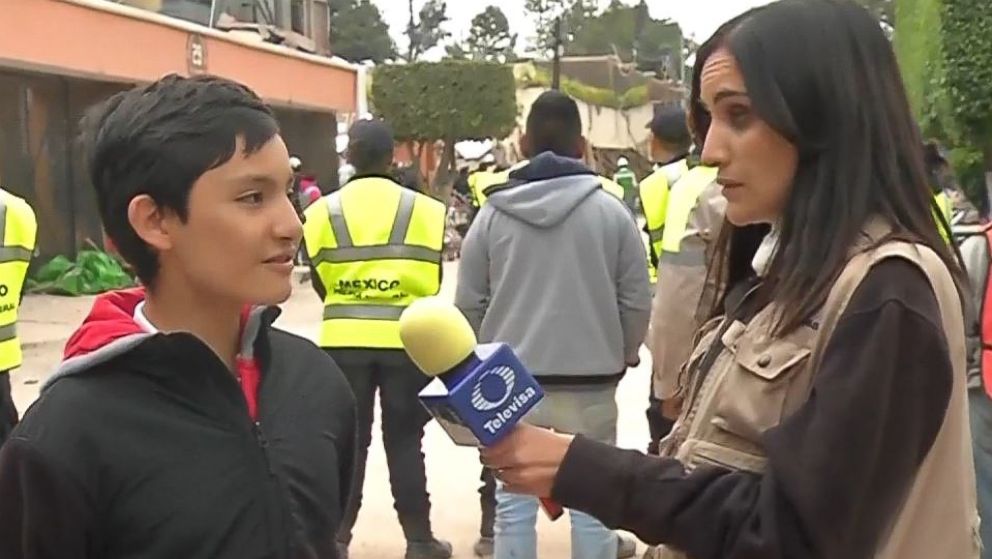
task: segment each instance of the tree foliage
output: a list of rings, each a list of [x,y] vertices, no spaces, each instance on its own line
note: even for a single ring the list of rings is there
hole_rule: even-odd
[[[502,139],[509,135],[515,127],[517,113],[515,84],[511,67],[496,63],[455,61],[449,60],[436,63],[421,62],[405,65],[387,65],[376,68],[372,81],[371,96],[377,114],[390,123],[398,140],[419,146],[414,152],[416,166],[423,149],[440,139],[444,141],[445,152],[439,167],[442,183],[454,171],[454,144],[460,140],[493,138]],[[442,184],[436,191],[451,186]]]
[[[515,85],[511,68],[496,63],[444,61],[437,63],[417,63],[406,65],[385,65],[375,70],[371,93],[375,108],[379,115],[391,124],[398,139],[405,140],[469,139],[502,138],[508,136],[515,126],[516,112]]]
[[[537,55],[550,58],[553,54],[556,41],[555,33],[556,29],[555,23],[557,18],[562,17],[564,24],[563,34],[578,29],[587,18],[594,16],[596,9],[596,0],[526,0],[525,9],[535,19],[537,34],[532,40],[532,49]]]
[[[408,46],[405,58],[406,62],[415,62],[426,52],[438,45],[445,39],[450,36],[449,32],[443,29],[442,25],[449,20],[447,13],[447,6],[445,0],[427,0],[421,7],[415,19],[414,0],[408,0],[409,19],[406,31]]]
[[[988,144],[992,138],[992,9],[987,0],[944,0],[941,24],[941,41],[945,64],[945,84],[949,100],[950,116],[961,135],[974,141]]]
[[[653,19],[644,0],[635,5],[626,5],[618,0],[613,0],[607,8],[597,14],[595,9],[596,3],[582,0],[528,0],[526,7],[538,19],[539,31],[536,43],[539,53],[553,52],[554,36],[554,14],[565,14],[566,27],[565,54],[575,56],[616,54],[623,60],[636,62],[639,69],[661,73],[679,74],[682,66],[682,32],[678,24],[670,21]]]
[[[982,173],[992,173],[992,32],[992,13],[986,0],[897,0],[895,44],[909,98],[925,134],[940,140],[952,148],[951,159],[962,185],[973,200],[984,199],[991,184],[982,184]]]
[[[376,5],[369,0],[332,0],[329,5],[331,11],[330,18],[330,38],[332,54],[353,62],[361,62],[367,60],[381,63],[396,56],[395,44],[389,34],[389,29]]]
[[[471,26],[465,49],[472,59],[479,60],[502,62],[509,62],[515,58],[514,51],[517,41],[517,35],[510,32],[509,23],[504,13],[499,7],[490,5],[472,19]]]

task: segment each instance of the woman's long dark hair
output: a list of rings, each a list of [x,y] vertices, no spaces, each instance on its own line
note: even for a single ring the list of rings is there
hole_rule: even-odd
[[[940,236],[938,223],[920,147],[922,143],[911,114],[893,50],[875,18],[850,0],[785,0],[753,10],[725,24],[698,52],[694,67],[690,103],[691,124],[698,138],[705,138],[710,119],[700,102],[700,76],[707,59],[716,51],[725,47],[737,60],[756,114],[797,148],[800,162],[779,228],[780,242],[766,275],[771,286],[766,295],[782,309],[776,328],[779,334],[793,330],[820,307],[847,260],[850,249],[872,215],[888,221],[893,228],[892,237],[932,247],[960,282],[963,277],[954,252]],[[741,266],[750,266],[750,257],[741,251],[755,252],[753,228],[738,228],[727,223],[719,241],[712,271],[727,290],[742,274]]]

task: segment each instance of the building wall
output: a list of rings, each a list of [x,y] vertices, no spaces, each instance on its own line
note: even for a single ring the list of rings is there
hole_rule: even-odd
[[[91,97],[103,95],[100,85],[90,85],[58,77],[6,72],[0,72],[0,185],[31,203],[39,219],[39,244],[44,254],[73,253],[78,241],[88,238],[100,241],[99,224],[86,216],[94,213],[91,193],[80,172],[81,166],[75,162],[78,149],[76,123],[81,116],[82,107]],[[112,90],[115,86],[102,85]]]
[[[321,57],[211,29],[137,8],[94,0],[2,0],[3,16],[0,20],[0,67],[67,75],[102,81],[151,82],[168,73],[186,74],[204,72],[222,75],[248,85],[273,105],[323,112],[354,112],[356,107],[356,73],[354,67]],[[195,37],[205,51],[205,66],[196,69],[190,65],[191,42]]]
[[[4,17],[0,18],[0,185],[30,202],[39,217],[39,245],[43,259],[59,254],[74,256],[77,249],[89,243],[101,244],[102,229],[93,191],[85,171],[79,143],[79,122],[87,108],[121,90],[157,79],[167,73],[189,74],[188,41],[195,34],[206,47],[206,67],[202,70],[247,83],[274,106],[289,148],[304,160],[307,171],[317,175],[322,186],[336,181],[336,111],[355,111],[355,69],[269,45],[248,45],[217,32],[135,8],[91,0],[2,0]]]
[[[303,161],[303,173],[315,175],[319,184],[326,193],[337,183],[338,156],[336,148],[337,122],[334,114],[276,109],[276,115],[279,120],[282,136],[286,143],[290,153],[298,157]]]
[[[91,243],[102,244],[102,227],[94,192],[85,169],[79,139],[81,134],[80,121],[91,106],[126,88],[128,84],[97,82],[32,73],[0,71],[0,186],[29,201],[35,210],[39,221],[39,247],[44,258],[59,254],[74,255],[77,248]],[[317,176],[319,184],[329,187],[336,183],[338,162],[335,147],[336,122],[335,115],[277,108],[275,112],[289,150],[304,161],[304,171]]]

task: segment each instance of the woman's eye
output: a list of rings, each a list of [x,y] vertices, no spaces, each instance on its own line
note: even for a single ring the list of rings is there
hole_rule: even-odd
[[[749,122],[751,113],[747,107],[739,106],[733,106],[727,112],[728,119],[732,126],[738,129],[743,129]]]

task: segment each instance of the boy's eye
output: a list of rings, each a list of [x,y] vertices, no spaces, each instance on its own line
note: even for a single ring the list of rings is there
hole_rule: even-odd
[[[263,195],[259,192],[254,192],[243,195],[237,200],[244,203],[253,204],[260,204],[263,200]]]

